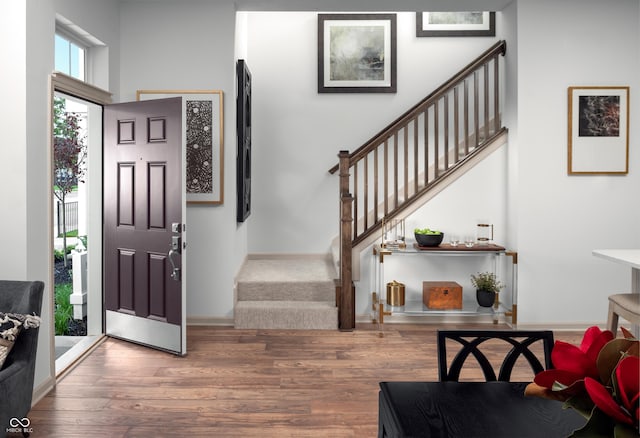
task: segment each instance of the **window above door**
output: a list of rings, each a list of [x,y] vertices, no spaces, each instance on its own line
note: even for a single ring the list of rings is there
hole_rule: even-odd
[[[58,71],[80,80],[85,81],[86,63],[86,48],[80,45],[67,36],[56,31],[55,38],[55,69]]]
[[[100,84],[100,79],[102,70],[107,71],[109,66],[103,65],[100,61],[96,63],[96,56],[100,59],[102,51],[108,50],[106,44],[76,24],[59,14],[56,14],[55,37],[55,70],[69,76],[84,82],[100,86],[101,85],[106,89],[106,84]]]

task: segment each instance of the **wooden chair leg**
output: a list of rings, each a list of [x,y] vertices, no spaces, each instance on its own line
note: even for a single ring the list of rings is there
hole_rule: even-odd
[[[609,308],[607,325],[607,329],[611,331],[615,335],[617,330],[618,322],[619,317],[614,308],[615,306],[611,301],[609,304]]]

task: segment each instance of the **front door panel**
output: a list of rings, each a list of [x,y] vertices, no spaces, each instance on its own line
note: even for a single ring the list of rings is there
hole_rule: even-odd
[[[104,113],[105,138],[104,147],[104,185],[105,317],[107,334],[180,354],[186,354],[184,324],[184,303],[182,273],[184,269],[184,249],[182,245],[184,226],[184,195],[182,169],[183,161],[182,98],[176,98],[108,105]]]

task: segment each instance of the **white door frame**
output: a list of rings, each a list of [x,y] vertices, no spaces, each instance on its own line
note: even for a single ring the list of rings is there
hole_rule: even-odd
[[[87,222],[87,235],[98,236],[90,241],[92,257],[88,257],[87,273],[88,277],[87,290],[88,288],[87,313],[92,316],[88,320],[87,335],[103,335],[102,264],[102,221],[94,221]],[[53,181],[53,105],[55,92],[60,92],[86,101],[101,106],[111,103],[111,93],[56,71],[50,76],[49,97],[49,132],[48,165],[49,173],[48,178],[51,194]],[[102,217],[102,153],[100,148],[100,153],[91,155],[87,163],[88,183],[88,217]],[[98,132],[90,138],[91,144],[97,144],[102,145],[102,126]],[[55,363],[55,348],[51,348],[50,371],[52,376],[56,376]],[[50,345],[55,345],[55,331],[53,318],[51,318],[50,331]],[[49,196],[49,223],[53,224],[53,196]],[[53,257],[49,257],[49,284],[53,285]],[[54,290],[51,285],[50,309],[54,309]],[[50,255],[53,255],[53,236],[49,236]],[[99,116],[100,126],[103,118]]]

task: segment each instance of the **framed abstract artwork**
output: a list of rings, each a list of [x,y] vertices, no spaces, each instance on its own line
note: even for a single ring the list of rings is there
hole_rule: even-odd
[[[236,113],[237,125],[237,217],[237,222],[244,222],[250,214],[251,210],[251,74],[245,61],[241,59],[236,63],[237,82]]]
[[[318,14],[318,93],[396,93],[396,47],[397,43],[396,30],[396,14]]]
[[[581,174],[627,174],[629,166],[629,86],[614,86],[610,87],[596,86],[573,86],[568,88],[568,174],[572,175]]]
[[[483,11],[471,11],[467,12],[416,12],[416,36],[421,37],[442,37],[475,36],[495,36],[495,12]]]
[[[224,164],[223,109],[223,92],[219,90],[136,90],[136,100],[158,99],[179,96],[183,96],[183,119],[186,142],[186,172],[187,204],[222,204],[224,200]]]

